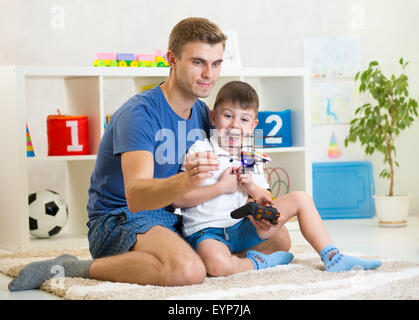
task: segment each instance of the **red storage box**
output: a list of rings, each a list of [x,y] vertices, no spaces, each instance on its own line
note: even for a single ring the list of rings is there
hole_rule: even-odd
[[[66,155],[85,155],[89,154],[89,139],[88,116],[86,115],[77,116],[55,115],[49,115],[47,118],[48,153],[49,156]]]

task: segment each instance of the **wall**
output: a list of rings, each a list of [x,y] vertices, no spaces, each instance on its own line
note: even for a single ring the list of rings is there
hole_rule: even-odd
[[[190,16],[204,16],[219,24],[222,29],[237,31],[243,66],[259,66],[298,67],[303,66],[303,38],[360,35],[362,64],[365,68],[370,60],[378,60],[383,67],[386,74],[398,72],[398,59],[402,56],[411,62],[407,71],[410,81],[410,91],[415,98],[419,99],[419,43],[415,30],[419,30],[419,0],[396,1],[392,0],[261,0],[257,1],[243,0],[215,0],[211,1],[183,0],[154,2],[147,0],[122,0],[118,1],[102,0],[0,0],[0,64],[41,65],[63,65],[86,66],[91,65],[95,52],[151,52],[159,48],[166,50],[169,31],[180,19]],[[396,192],[412,194],[412,206],[410,214],[419,214],[419,188],[414,187],[419,179],[419,171],[415,165],[419,162],[419,120],[398,138],[398,160],[400,164],[396,178]],[[312,131],[313,161],[329,160],[325,155],[325,142],[331,130],[326,126],[314,126]],[[343,139],[349,129],[344,124],[337,127],[338,144],[342,147],[343,156],[338,160],[355,160],[366,159],[358,145],[343,149]],[[377,193],[385,193],[388,183],[378,179],[378,173],[381,169],[382,157],[378,155],[368,159],[373,162]],[[352,28],[355,17],[354,8],[361,6],[365,10],[361,28]]]

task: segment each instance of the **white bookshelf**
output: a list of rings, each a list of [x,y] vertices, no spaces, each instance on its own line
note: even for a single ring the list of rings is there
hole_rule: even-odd
[[[2,112],[3,120],[0,129],[2,156],[0,195],[0,247],[9,250],[20,250],[75,247],[87,247],[87,214],[86,207],[91,173],[94,167],[98,146],[104,131],[105,116],[115,111],[131,96],[141,91],[142,86],[164,82],[170,71],[165,68],[116,68],[11,66],[0,68],[0,94],[2,98]],[[309,85],[309,73],[304,68],[240,68],[230,69],[224,68],[211,95],[204,100],[211,108],[219,88],[225,83],[231,80],[248,81],[259,93],[261,110],[292,109],[292,147],[264,149],[271,157],[273,164],[286,168],[291,180],[290,190],[304,190],[312,195],[312,176],[309,132],[310,128]],[[54,114],[59,106],[63,114],[77,115],[88,114],[89,121],[90,154],[83,156],[47,156],[46,118],[48,114]],[[69,207],[69,221],[59,234],[48,239],[36,239],[30,236],[28,218],[28,194],[35,191],[35,187],[55,190],[65,198]],[[28,158],[26,154],[26,122],[28,122],[30,133],[36,156]],[[287,224],[289,229],[295,228],[294,223]]]

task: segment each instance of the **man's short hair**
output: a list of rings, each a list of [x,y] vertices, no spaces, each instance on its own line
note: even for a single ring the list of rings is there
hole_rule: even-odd
[[[216,110],[218,106],[224,103],[230,103],[234,104],[238,103],[241,109],[254,109],[257,118],[257,114],[259,106],[259,99],[257,93],[253,87],[247,83],[242,81],[230,81],[222,86],[217,94],[216,99],[214,105],[214,110]]]
[[[227,38],[216,24],[205,18],[191,17],[182,20],[175,25],[170,34],[168,49],[172,51],[176,57],[180,58],[181,56],[182,50],[186,43],[194,41],[201,41],[212,45],[215,44],[222,43],[224,49],[225,47],[225,42]]]

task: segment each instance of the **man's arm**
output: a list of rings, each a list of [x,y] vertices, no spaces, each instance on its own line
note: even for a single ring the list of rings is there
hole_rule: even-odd
[[[200,187],[189,192],[179,199],[172,203],[172,206],[178,208],[184,208],[196,206],[200,204],[215,198],[223,194],[236,192],[238,188],[238,182],[237,175],[232,173],[233,169],[232,167],[228,167],[223,173],[217,182],[213,184],[208,186]]]
[[[218,162],[213,156],[206,153],[196,154],[189,158],[185,165],[186,171],[167,178],[161,179],[153,178],[154,166],[153,156],[151,152],[147,151],[129,151],[121,154],[121,164],[124,180],[125,194],[128,207],[131,212],[135,212],[145,210],[152,210],[164,207],[172,203],[190,191],[202,185],[204,179],[208,178],[212,175],[209,171],[216,170],[216,166]]]
[[[217,183],[209,186],[200,187],[189,192],[179,199],[173,202],[172,206],[176,208],[184,208],[193,207],[210,200],[215,198],[219,196],[224,193],[217,187]]]

